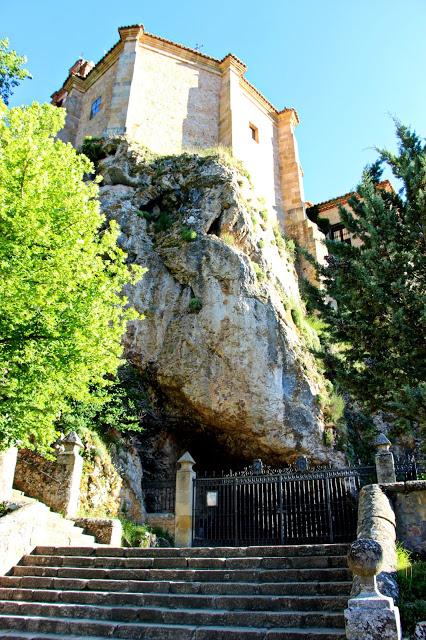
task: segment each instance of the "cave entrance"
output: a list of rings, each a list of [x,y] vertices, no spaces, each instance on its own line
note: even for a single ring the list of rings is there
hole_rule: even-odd
[[[288,545],[324,543],[351,543],[356,537],[358,496],[361,487],[370,482],[375,482],[375,467],[315,470],[308,470],[306,458],[301,458],[295,467],[284,469],[264,468],[260,460],[255,461],[252,466],[241,472],[233,473],[220,477],[197,477],[194,482],[193,521],[193,546],[229,546]]]

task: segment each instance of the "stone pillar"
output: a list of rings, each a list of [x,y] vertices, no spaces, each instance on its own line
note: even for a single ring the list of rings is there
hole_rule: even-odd
[[[62,507],[65,517],[70,518],[76,517],[78,509],[80,496],[80,485],[83,467],[83,460],[80,454],[80,449],[84,447],[79,437],[75,432],[71,432],[61,441],[57,458],[57,464],[64,466],[64,485],[62,488]]]
[[[0,451],[0,502],[10,500],[11,497],[18,451],[16,447],[12,447]]]
[[[219,144],[230,149],[235,157],[240,157],[240,143],[242,136],[241,130],[242,126],[240,100],[241,91],[240,88],[240,81],[246,70],[246,66],[231,54],[229,54],[220,62],[220,68],[222,76],[221,81],[219,113]]]
[[[360,593],[348,601],[348,607],[345,612],[346,639],[351,640],[401,640],[401,631],[399,613],[399,609],[395,606],[392,598],[382,595],[377,588],[376,576],[379,572],[383,561],[383,551],[381,545],[372,539],[359,539],[352,544],[348,554],[348,564],[354,575],[359,578],[361,589]]]
[[[396,477],[393,453],[389,449],[391,444],[385,435],[381,433],[376,438],[374,442],[378,450],[375,459],[377,475],[377,481],[379,484],[394,483],[396,482]]]
[[[177,461],[180,466],[176,474],[176,491],[175,514],[175,547],[192,547],[192,525],[193,503],[193,482],[196,476],[192,466],[196,463],[188,451]]]

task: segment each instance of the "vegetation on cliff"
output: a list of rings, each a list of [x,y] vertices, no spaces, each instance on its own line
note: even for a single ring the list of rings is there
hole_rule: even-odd
[[[393,416],[396,432],[426,428],[426,145],[417,135],[401,124],[397,124],[398,154],[380,150],[378,162],[364,172],[357,194],[348,200],[353,211],[343,207],[339,209],[344,226],[363,243],[359,246],[330,240],[326,240],[329,256],[327,266],[316,266],[323,285],[322,290],[307,285],[311,305],[318,311],[325,326],[322,336],[324,349],[323,355],[329,375],[368,413],[384,411]],[[375,186],[385,165],[402,186],[397,193]]]

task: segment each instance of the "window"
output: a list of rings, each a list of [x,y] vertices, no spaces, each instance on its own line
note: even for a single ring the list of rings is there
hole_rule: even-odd
[[[101,105],[101,97],[97,97],[93,102],[91,106],[90,115],[90,119],[94,118],[96,114],[100,111]]]
[[[347,243],[351,245],[351,237],[350,232],[346,229],[342,223],[331,225],[330,229],[328,234],[330,239]]]
[[[251,139],[258,143],[259,141],[259,133],[258,129],[254,124],[250,123],[249,122],[249,126],[251,133]]]

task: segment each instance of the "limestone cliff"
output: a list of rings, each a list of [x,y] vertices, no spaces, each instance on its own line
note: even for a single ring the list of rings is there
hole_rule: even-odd
[[[315,462],[336,461],[342,456],[324,444],[324,423],[319,400],[323,383],[306,343],[315,339],[307,324],[301,324],[301,304],[296,271],[277,224],[274,212],[268,212],[254,194],[248,177],[237,163],[221,152],[156,158],[121,141],[104,146],[105,158],[98,163],[103,182],[100,190],[101,206],[108,218],[116,218],[121,228],[120,243],[131,260],[148,268],[141,282],[127,291],[131,303],[145,315],[145,320],[132,322],[124,339],[126,357],[147,375],[161,396],[166,415],[173,416],[174,422],[191,420],[193,427],[213,432],[223,448],[242,459],[261,457],[268,462],[286,462],[305,452]]]

